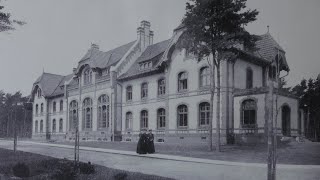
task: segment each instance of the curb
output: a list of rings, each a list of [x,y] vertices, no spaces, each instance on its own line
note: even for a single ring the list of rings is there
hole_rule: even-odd
[[[130,151],[118,150],[99,148],[88,147],[80,146],[80,150],[88,151],[101,152],[105,153],[123,155],[139,157],[152,158],[157,159],[187,162],[197,163],[210,164],[218,165],[231,166],[255,167],[267,168],[267,164],[257,163],[248,163],[236,162],[226,161],[216,160],[197,158],[188,157],[171,155],[159,154],[152,154],[140,155],[135,153],[137,152]],[[306,165],[284,164],[277,164],[277,168],[284,169],[315,169],[320,170],[320,165]],[[74,146],[69,145],[55,144],[38,142],[28,141],[21,141],[27,144],[34,144],[46,146],[47,146],[70,149],[74,149]],[[5,140],[0,140],[3,141],[7,141]]]

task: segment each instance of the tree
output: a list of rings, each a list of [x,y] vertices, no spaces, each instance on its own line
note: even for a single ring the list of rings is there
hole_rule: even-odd
[[[320,78],[314,79],[310,78],[308,81],[304,79],[297,85],[293,88],[292,87],[291,93],[292,93],[299,97],[300,101],[299,102],[299,107],[303,109],[304,109],[305,112],[307,117],[306,130],[306,137],[316,141],[319,141],[320,127],[320,107],[319,103],[320,99]]]
[[[11,15],[12,14],[3,12],[4,6],[0,5],[0,32],[12,30],[16,29],[15,28],[14,26],[15,24],[19,25],[23,25],[26,23],[23,21],[17,20],[13,20],[11,19]],[[0,0],[0,4],[2,1]]]
[[[258,10],[245,10],[246,6],[246,0],[191,0],[186,3],[186,13],[182,23],[185,27],[185,31],[178,46],[195,55],[199,61],[205,58],[207,59],[211,75],[211,86],[210,90],[211,96],[210,110],[209,137],[209,150],[212,151],[212,133],[213,111],[213,105],[215,90],[217,90],[216,125],[217,139],[216,150],[220,152],[220,67],[221,61],[232,61],[236,59],[241,51],[238,47],[243,45],[247,50],[254,50],[255,41],[257,40],[257,37],[249,34],[244,28],[244,26],[253,21],[255,21],[258,14]],[[215,79],[215,72],[217,76]],[[214,82],[216,78],[217,83]]]

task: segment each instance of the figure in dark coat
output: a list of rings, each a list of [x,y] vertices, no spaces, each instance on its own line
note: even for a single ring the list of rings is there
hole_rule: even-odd
[[[154,140],[154,135],[152,134],[152,130],[150,129],[148,134],[147,135],[147,153],[151,153],[149,154],[155,153]]]
[[[146,154],[147,152],[147,135],[145,131],[142,131],[139,135],[139,139],[138,141],[137,148],[136,152],[139,154]]]

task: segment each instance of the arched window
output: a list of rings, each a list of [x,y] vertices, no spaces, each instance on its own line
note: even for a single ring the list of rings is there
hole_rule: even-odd
[[[102,95],[98,98],[98,118],[99,128],[105,128],[109,127],[109,98],[106,94]]]
[[[200,127],[203,126],[207,126],[209,125],[210,117],[210,104],[207,102],[203,102],[199,104],[199,123]]]
[[[126,99],[127,101],[131,101],[132,99],[132,86],[128,86],[126,89]]]
[[[56,102],[54,100],[53,105],[53,112],[56,112]]]
[[[69,109],[69,118],[70,130],[71,130],[75,129],[78,125],[78,105],[77,101],[74,100],[70,102]]]
[[[161,78],[163,79],[158,80],[158,95],[165,95],[166,92],[165,87],[166,89],[165,83],[165,79]]]
[[[38,121],[36,119],[35,124],[35,133],[38,133]]]
[[[148,127],[148,111],[144,110],[142,111],[141,112],[141,129],[149,128]]]
[[[159,110],[158,108],[157,115],[157,125],[158,129],[164,129],[166,126],[166,118],[165,109],[161,108]]]
[[[63,120],[62,117],[59,121],[59,132],[63,132]]]
[[[148,84],[146,83],[142,83],[141,88],[141,96],[142,100],[143,98],[147,98],[148,96]]]
[[[52,132],[55,133],[56,131],[56,121],[57,120],[53,119],[52,124]]]
[[[36,104],[36,114],[38,114],[38,104]]]
[[[90,69],[86,69],[84,72],[84,76],[83,74],[84,78],[84,83],[85,85],[93,83],[92,82],[92,70]]]
[[[41,113],[43,113],[44,109],[44,107],[42,106],[44,106],[42,102],[41,104]]]
[[[246,71],[246,87],[247,89],[251,89],[253,86],[253,72],[251,68],[247,68]]]
[[[205,66],[207,67],[202,67],[200,70],[200,87],[206,87],[210,86],[210,72],[209,67]]]
[[[188,74],[185,72],[180,72],[178,75],[178,89],[179,93],[181,91],[187,90],[188,86],[187,84]]]
[[[40,133],[43,133],[43,120],[41,120],[40,123]]]
[[[241,122],[242,128],[255,128],[256,126],[256,112],[257,106],[255,101],[251,99],[249,99],[242,102],[242,120]]]
[[[125,126],[127,130],[131,130],[132,128],[132,119],[133,121],[132,113],[131,112],[127,112],[126,115],[126,119]]]
[[[183,128],[188,126],[188,107],[185,105],[179,105],[177,109],[177,118],[178,128]]]
[[[42,95],[41,89],[39,88],[38,88],[37,92],[37,96],[39,99]]]
[[[86,98],[85,100],[84,98],[83,105],[83,110],[82,108],[83,115],[83,119],[84,129],[89,130],[91,130],[92,126],[92,100],[90,98]]]
[[[60,100],[60,112],[64,111],[63,110],[63,100]]]

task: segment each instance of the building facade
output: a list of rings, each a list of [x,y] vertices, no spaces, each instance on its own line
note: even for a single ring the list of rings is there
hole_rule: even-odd
[[[31,101],[33,102],[33,139],[49,139],[74,140],[75,130],[78,126],[80,133],[80,140],[87,141],[93,140],[100,141],[120,140],[125,141],[137,141],[140,129],[152,129],[158,142],[206,142],[208,138],[208,132],[210,113],[210,71],[207,60],[198,61],[189,53],[185,49],[177,48],[176,45],[184,31],[183,25],[176,28],[171,38],[154,44],[153,39],[154,34],[148,21],[142,21],[141,26],[137,28],[137,39],[124,45],[106,52],[101,51],[97,45],[93,44],[70,75],[64,76],[46,73],[42,74],[33,85]],[[265,33],[256,43],[258,50],[254,52],[246,52],[244,47],[239,47],[241,54],[237,59],[231,62],[227,61],[221,61],[221,83],[220,122],[221,126],[222,142],[226,142],[229,136],[235,135],[237,141],[245,141],[251,138],[263,137],[266,133],[267,117],[266,109],[269,89],[267,84],[271,83],[275,86],[273,96],[274,106],[273,115],[278,121],[277,126],[279,136],[298,136],[303,128],[300,119],[297,98],[278,89],[276,81],[276,62],[279,62],[279,71],[288,72],[289,68],[285,56],[285,52],[269,33]],[[212,115],[216,118],[216,101]],[[214,118],[213,127],[214,135],[216,131],[216,123]]]

